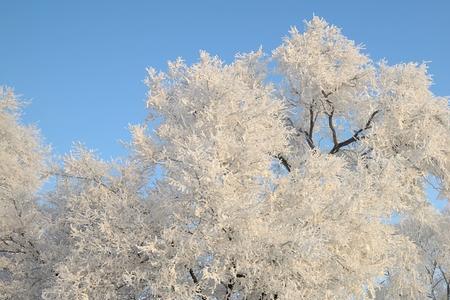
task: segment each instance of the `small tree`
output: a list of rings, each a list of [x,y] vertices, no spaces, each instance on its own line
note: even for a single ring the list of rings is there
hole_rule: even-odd
[[[165,223],[162,214],[155,214],[157,206],[150,200],[143,201],[150,169],[148,164],[131,160],[120,163],[107,163],[97,158],[94,153],[78,145],[63,161],[63,167],[53,173],[57,178],[57,186],[50,199],[59,204],[58,225],[60,232],[65,232],[65,240],[67,244],[64,248],[67,254],[55,267],[55,274],[51,286],[43,292],[44,299],[142,299],[148,292],[147,282],[153,278],[154,270],[153,263],[146,254],[140,250],[140,246],[155,237],[155,231]]]

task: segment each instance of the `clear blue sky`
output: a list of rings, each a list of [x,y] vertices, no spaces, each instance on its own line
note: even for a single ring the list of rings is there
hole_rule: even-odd
[[[0,85],[12,86],[26,100],[31,100],[32,104],[26,108],[25,121],[39,125],[46,140],[58,155],[67,152],[73,141],[82,141],[90,148],[97,149],[105,159],[126,153],[117,140],[129,140],[127,124],[141,122],[145,117],[145,67],[152,66],[158,69],[166,69],[166,61],[182,56],[189,62],[195,61],[201,48],[230,61],[235,53],[257,49],[261,44],[267,53],[278,45],[292,24],[302,28],[302,20],[318,15],[339,26],[348,37],[366,45],[368,53],[376,60],[384,57],[391,63],[406,61],[431,61],[430,70],[435,80],[434,93],[441,95],[450,95],[450,1],[254,1],[82,1],[43,1],[1,0],[0,5]]]

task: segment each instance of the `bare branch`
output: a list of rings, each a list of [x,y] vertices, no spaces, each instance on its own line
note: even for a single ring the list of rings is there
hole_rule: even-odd
[[[280,162],[286,169],[289,173],[291,170],[291,166],[286,159],[282,154],[278,154],[276,157]]]
[[[331,112],[332,113],[327,113],[328,117],[328,124],[330,129],[332,133],[332,136],[334,147],[337,147],[338,143],[337,134],[333,123],[334,107]]]
[[[309,107],[309,129],[308,133],[309,137],[311,140],[312,142],[312,138],[314,129],[315,122],[317,118],[317,114],[315,118],[314,116],[313,105],[313,103],[311,103]]]
[[[199,281],[194,272],[192,268],[189,268],[189,273],[194,283],[194,284],[198,285],[199,283]],[[204,295],[200,295],[200,296],[202,300],[206,300],[207,299]],[[201,293],[201,289],[199,287],[197,290],[198,293]]]
[[[20,250],[14,250],[0,249],[0,253],[16,254],[24,254],[27,252]]]
[[[359,136],[362,132],[370,128],[371,128],[371,124],[376,114],[380,112],[377,110],[372,113],[370,117],[366,123],[365,127],[356,131],[350,138],[341,142],[340,142],[336,145],[330,150],[329,154],[334,154],[338,152],[341,148],[351,144],[365,137],[363,136]]]

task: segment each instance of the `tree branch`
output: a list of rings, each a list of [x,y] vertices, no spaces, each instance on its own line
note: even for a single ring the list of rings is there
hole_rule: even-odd
[[[189,273],[195,285],[196,283],[197,287],[199,285],[199,281],[194,272],[192,268],[189,268]],[[207,300],[207,299],[204,295],[200,295],[201,299],[203,300]],[[201,293],[201,290],[199,286],[197,289],[198,294],[199,293]]]
[[[231,279],[226,283],[221,281],[221,283],[226,289],[226,298],[224,299],[229,300],[230,300],[230,296],[231,297],[234,286],[234,283],[232,279]]]
[[[195,284],[198,284],[198,279],[193,271],[193,270],[191,267],[189,270],[189,273],[192,279]]]
[[[364,138],[364,136],[360,137],[359,135],[364,131],[370,128],[371,128],[371,124],[373,120],[377,113],[379,113],[379,110],[377,110],[372,113],[370,117],[366,123],[365,127],[358,130],[348,139],[341,142],[340,142],[336,145],[330,150],[329,154],[334,154],[338,152],[341,148],[351,144],[363,138]]]
[[[291,166],[286,159],[282,154],[278,154],[276,157],[280,162],[286,169],[289,173],[291,170]]]
[[[18,254],[20,253],[22,254],[24,254],[27,253],[21,250],[12,250],[0,249],[0,253]]]
[[[313,106],[314,102],[314,98],[313,100],[309,106],[309,127],[308,131],[304,131],[304,134],[305,132],[307,142],[311,149],[314,149],[315,147],[313,138],[314,128],[318,115],[318,113],[317,112],[315,116],[314,113]]]
[[[332,136],[334,147],[337,147],[338,143],[337,134],[335,129],[334,126],[333,122],[334,108],[333,108],[330,114],[327,113],[328,117],[328,124],[330,129],[332,133]]]
[[[317,118],[317,114],[315,118],[314,116],[313,105],[313,103],[311,103],[309,107],[309,129],[308,134],[310,139],[312,140],[313,133],[314,129],[315,122]]]
[[[314,149],[315,147],[314,143],[312,139],[312,134],[311,137],[308,130],[301,129],[297,129],[294,125],[291,119],[287,118],[285,120],[287,126],[292,128],[296,131],[296,135],[299,136],[299,132],[300,133],[305,135],[305,138],[308,144],[311,149]],[[317,120],[318,114],[316,114],[313,120],[314,122]]]

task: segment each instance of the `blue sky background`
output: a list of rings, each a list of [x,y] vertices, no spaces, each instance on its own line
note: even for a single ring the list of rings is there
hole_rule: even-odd
[[[235,53],[255,50],[261,45],[267,53],[276,47],[292,25],[303,28],[302,20],[309,19],[315,14],[342,28],[346,36],[366,45],[368,53],[376,60],[385,58],[391,63],[414,61],[431,61],[430,70],[435,80],[434,93],[441,95],[450,95],[450,1],[226,1],[46,1],[1,0],[0,5],[0,85],[12,86],[23,99],[33,101],[25,110],[25,122],[38,124],[47,143],[51,143],[56,154],[63,154],[69,150],[73,141],[81,141],[90,148],[97,149],[105,159],[124,154],[126,150],[116,141],[129,139],[127,124],[142,122],[146,115],[145,104],[146,87],[143,83],[146,66],[165,70],[167,61],[182,55],[189,63],[196,61],[199,49],[204,49],[230,62]]]

